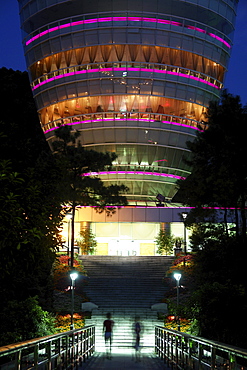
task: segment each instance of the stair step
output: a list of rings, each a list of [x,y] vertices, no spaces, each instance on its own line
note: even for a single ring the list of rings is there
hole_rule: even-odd
[[[88,276],[88,280],[83,289],[92,303],[98,304],[98,309],[92,311],[91,319],[86,320],[86,325],[95,325],[96,335],[96,349],[104,347],[103,325],[107,312],[111,312],[115,324],[113,330],[113,347],[117,348],[126,347],[133,347],[134,342],[133,327],[136,315],[138,316],[142,326],[141,337],[141,346],[149,348],[154,347],[154,326],[162,324],[157,318],[157,312],[151,310],[151,306],[156,303],[160,303],[165,293],[168,288],[164,284],[163,279],[171,265],[174,258],[163,256],[143,256],[145,257],[133,256],[129,257],[123,256],[81,256],[80,258]]]

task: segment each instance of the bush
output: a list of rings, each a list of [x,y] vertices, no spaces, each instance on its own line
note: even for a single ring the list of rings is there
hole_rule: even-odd
[[[19,342],[55,333],[54,319],[53,315],[43,310],[38,304],[38,297],[30,297],[23,301],[19,301],[15,300],[7,302],[9,303],[5,306],[1,314],[0,327],[1,325],[0,345],[4,345]]]
[[[56,323],[55,321],[56,329],[56,333],[58,333],[65,332],[70,330],[71,319],[71,315],[69,314],[64,315],[60,314],[59,313],[56,317]],[[85,322],[84,317],[82,314],[74,313],[73,318],[74,328],[77,329],[81,328],[84,326]]]

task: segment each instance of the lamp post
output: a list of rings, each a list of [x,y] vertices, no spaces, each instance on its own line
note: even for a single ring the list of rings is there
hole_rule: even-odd
[[[70,272],[71,284],[71,321],[70,330],[73,330],[74,328],[73,316],[74,314],[74,293],[75,281],[78,276],[78,272],[76,271],[72,271]]]
[[[184,226],[184,252],[185,256],[187,253],[187,249],[186,236],[186,226],[185,224],[188,214],[187,212],[183,212],[182,215]]]
[[[66,217],[68,224],[68,229],[67,244],[67,254],[69,257],[70,245],[70,225],[72,217],[72,214],[68,213],[67,213],[65,217]]]
[[[181,278],[181,273],[174,273],[174,275],[173,275],[176,281],[177,293],[177,320],[178,324],[177,326],[177,330],[180,331],[180,324],[179,307],[179,282]]]

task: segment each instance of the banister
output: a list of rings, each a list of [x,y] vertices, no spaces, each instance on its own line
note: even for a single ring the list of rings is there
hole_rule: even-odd
[[[0,370],[11,369],[19,370],[44,368],[49,369],[66,369],[72,366],[71,365],[75,366],[90,357],[95,352],[95,327],[91,325],[82,328],[43,337],[33,339],[19,343],[16,343],[0,347]]]
[[[155,326],[155,351],[158,356],[163,359],[165,363],[173,368],[180,369],[198,369],[202,370],[207,369],[214,369],[247,370],[247,350],[204,338],[198,337],[177,331],[165,328],[160,326]]]

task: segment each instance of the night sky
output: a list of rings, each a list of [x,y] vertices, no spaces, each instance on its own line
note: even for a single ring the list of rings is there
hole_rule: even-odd
[[[0,0],[0,67],[4,67],[22,71],[26,70],[25,59],[23,53],[18,8],[18,0]],[[243,105],[247,104],[247,27],[246,23],[247,15],[247,0],[239,0],[238,13],[236,24],[236,29],[234,39],[234,44],[228,72],[225,81],[225,86],[232,95],[240,95]]]

